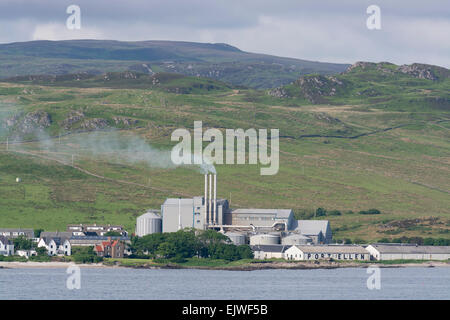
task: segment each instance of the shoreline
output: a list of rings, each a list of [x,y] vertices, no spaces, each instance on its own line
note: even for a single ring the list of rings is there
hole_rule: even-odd
[[[421,263],[414,262],[410,263],[394,264],[372,263],[342,262],[331,262],[327,261],[313,262],[306,261],[292,262],[275,261],[273,262],[256,262],[235,266],[187,266],[176,264],[160,264],[144,263],[141,265],[126,265],[118,263],[112,264],[97,263],[95,264],[76,264],[72,262],[36,262],[30,261],[28,262],[0,262],[0,270],[9,269],[38,269],[67,268],[72,265],[76,265],[81,268],[119,268],[142,269],[187,269],[210,270],[241,271],[248,271],[278,269],[299,270],[324,269],[353,268],[366,268],[376,266],[383,268],[397,268],[420,267],[427,267],[431,268],[438,267],[450,267],[450,262],[434,261],[428,261]]]

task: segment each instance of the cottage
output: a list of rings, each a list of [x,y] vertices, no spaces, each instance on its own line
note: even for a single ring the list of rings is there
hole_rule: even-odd
[[[10,228],[9,228],[0,228],[0,236],[3,236],[7,238],[16,238],[20,236],[24,236],[29,239],[35,238],[34,237],[34,233],[33,229]]]
[[[420,246],[413,244],[370,244],[366,249],[370,252],[374,259],[379,260],[398,260],[402,259],[425,260],[446,260],[450,259],[450,246]]]
[[[38,243],[38,247],[45,247],[47,250],[49,256],[60,255],[71,255],[71,244],[67,238],[53,237],[55,238],[45,237],[40,239]]]
[[[113,240],[109,239],[108,241],[104,241],[100,244],[95,246],[94,249],[95,253],[99,256],[104,257],[119,258],[123,258],[125,249],[125,243],[122,242],[118,240]]]
[[[0,236],[0,255],[7,256],[14,255],[14,246],[13,242],[4,236]]]
[[[291,247],[285,251],[285,259],[290,260],[314,260],[325,259],[348,260],[370,260],[370,253],[361,246],[353,245],[310,245],[302,246],[296,245]]]

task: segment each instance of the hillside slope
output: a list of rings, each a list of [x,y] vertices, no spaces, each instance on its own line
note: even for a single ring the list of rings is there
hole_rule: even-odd
[[[292,99],[308,103],[341,105],[350,103],[355,104],[368,105],[379,108],[402,110],[417,110],[425,108],[450,110],[450,70],[442,67],[415,63],[416,64],[399,66],[385,62],[379,63],[363,62],[357,62],[348,68],[345,72],[333,76],[313,75],[305,75],[288,85],[268,91],[270,96],[281,98]]]
[[[343,71],[349,65],[317,62],[245,52],[226,44],[215,44],[168,41],[150,41],[128,42],[105,40],[68,40],[66,41],[34,41],[18,43],[0,44],[0,78],[7,78],[17,76],[33,74],[70,74],[84,72],[96,74],[101,74],[107,72],[119,72],[128,70],[152,74],[156,72],[173,72],[191,76],[205,77],[230,83],[236,85],[242,85],[257,88],[271,88],[286,84],[294,80],[303,74],[313,73],[326,74],[332,74]]]
[[[319,206],[329,211],[339,210],[341,215],[329,215],[318,219],[330,219],[335,237],[376,241],[383,238],[412,237],[450,238],[450,109],[446,107],[450,86],[445,70],[418,66],[401,67],[384,64],[352,67],[347,73],[333,76],[345,86],[333,96],[323,96],[324,102],[312,102],[303,94],[308,91],[315,98],[317,85],[306,86],[306,81],[289,97],[269,95],[267,90],[240,89],[194,90],[187,94],[179,94],[162,87],[134,87],[136,79],[123,73],[112,74],[113,86],[99,75],[78,80],[63,78],[60,84],[40,78],[29,81],[0,83],[0,225],[4,227],[29,227],[50,230],[65,229],[66,224],[88,222],[124,224],[129,231],[133,231],[136,217],[150,208],[159,208],[166,197],[202,195],[203,177],[198,167],[176,167],[170,165],[171,135],[176,128],[193,129],[193,121],[202,120],[204,131],[208,128],[278,128],[280,132],[280,170],[276,176],[260,176],[259,165],[217,165],[218,179],[218,196],[231,199],[231,207],[293,208],[297,218],[311,219]],[[166,84],[181,80],[191,85],[205,79],[169,75]],[[357,213],[372,208],[380,210],[381,214],[369,215]],[[422,103],[429,99],[435,99],[445,104]],[[330,88],[337,87],[336,82],[327,77]],[[371,89],[382,94],[371,97]],[[77,85],[66,85],[74,80]],[[147,80],[154,76],[144,75]]]

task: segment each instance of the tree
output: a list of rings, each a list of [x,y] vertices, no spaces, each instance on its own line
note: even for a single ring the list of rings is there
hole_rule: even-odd
[[[31,239],[28,239],[24,236],[22,235],[18,237],[13,239],[14,246],[15,250],[31,250],[33,247],[33,243]]]
[[[34,236],[35,238],[39,238],[41,233],[45,230],[43,229],[34,229]]]
[[[323,208],[320,207],[316,209],[316,217],[325,216],[326,216],[326,210]]]
[[[237,248],[239,253],[240,259],[253,259],[254,255],[252,250],[251,250],[250,246],[246,245],[239,245]]]
[[[36,247],[36,252],[38,256],[41,256],[48,255],[48,252],[46,248],[44,247],[38,247],[37,249]]]
[[[328,212],[327,215],[330,216],[341,216],[341,212],[338,210],[332,210]]]

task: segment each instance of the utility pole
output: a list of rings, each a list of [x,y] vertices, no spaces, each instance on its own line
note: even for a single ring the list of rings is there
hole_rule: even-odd
[[[74,165],[74,156],[72,153],[72,168]]]
[[[7,137],[6,148],[7,152],[9,149],[9,137]]]

